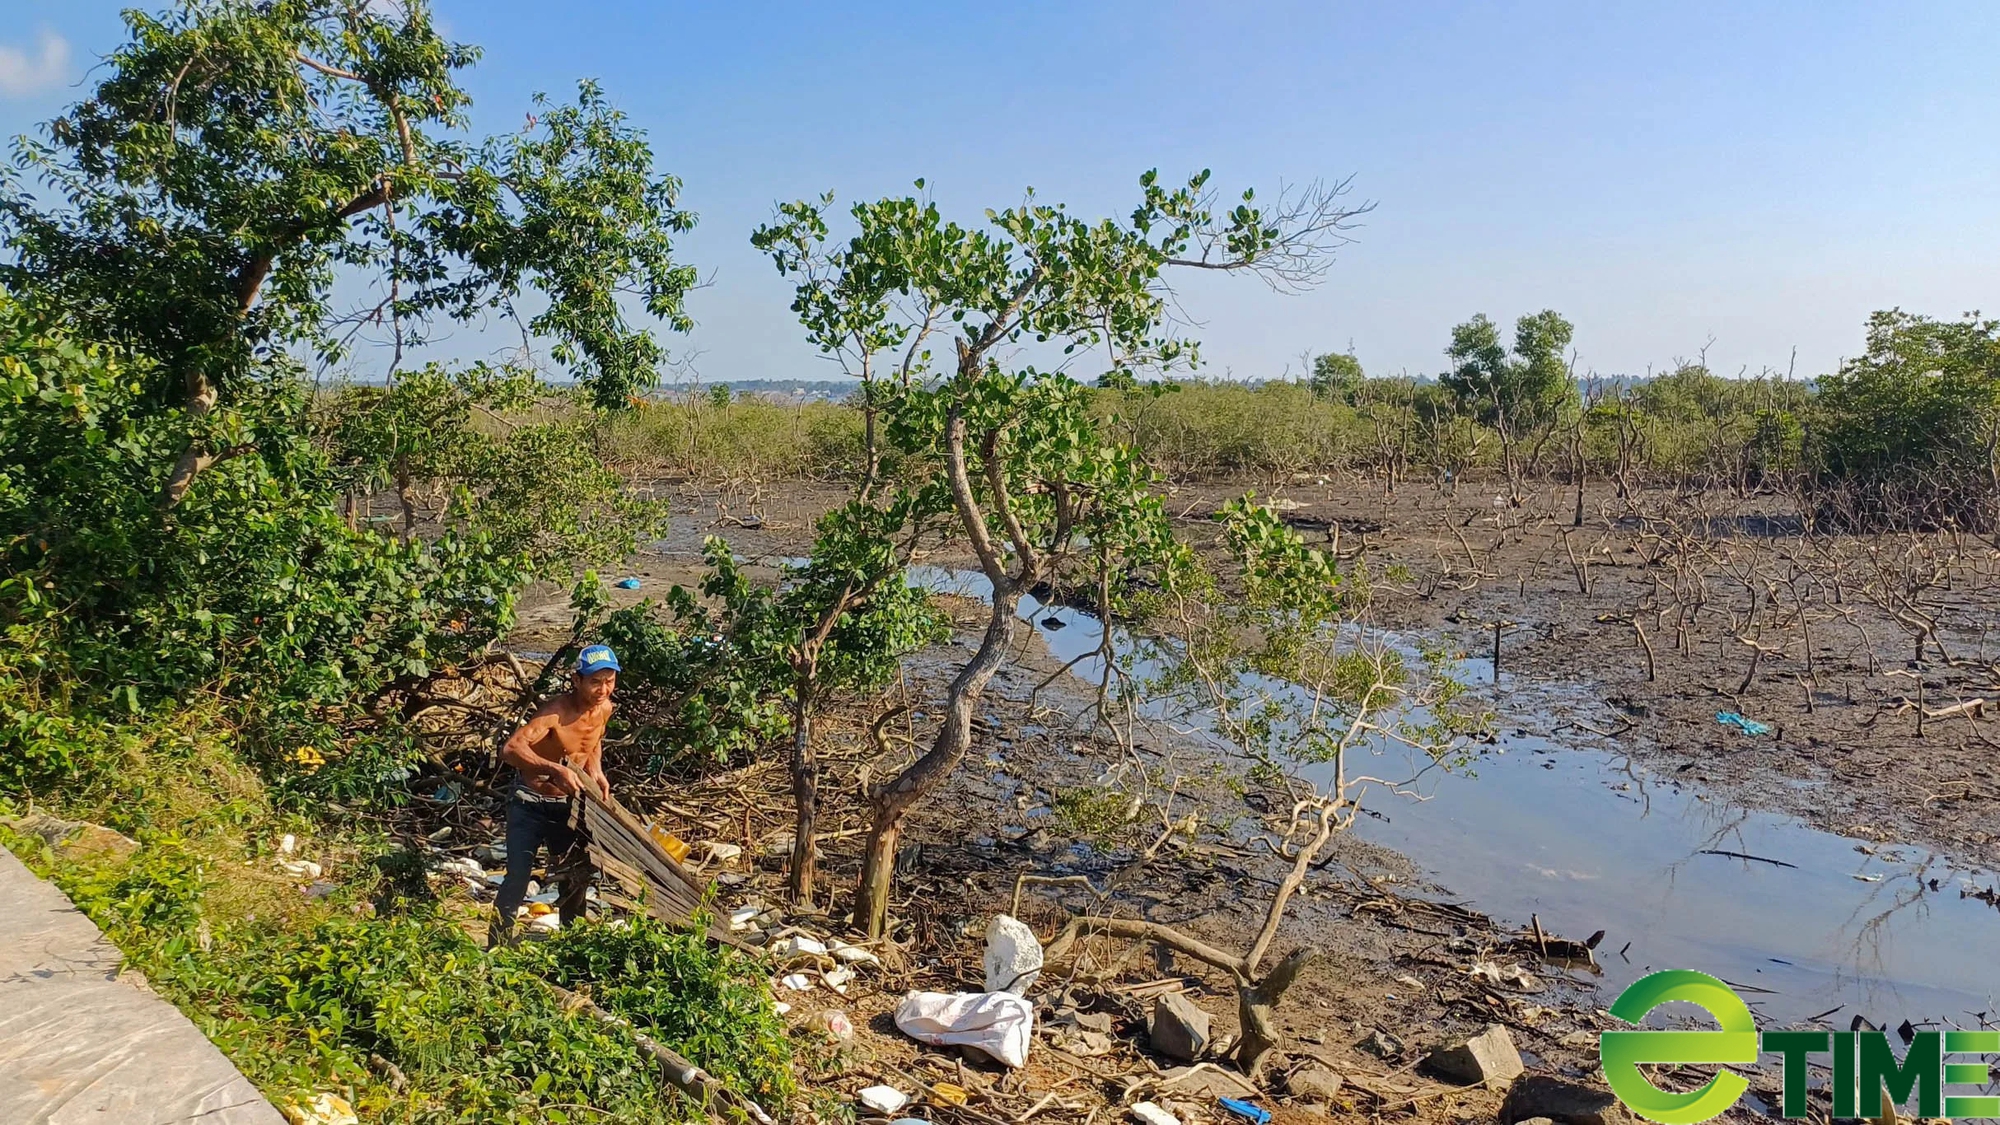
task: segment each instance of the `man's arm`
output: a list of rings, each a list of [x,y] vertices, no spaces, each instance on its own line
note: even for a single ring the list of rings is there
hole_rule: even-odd
[[[610,789],[608,779],[602,769],[602,747],[604,731],[611,713],[611,705],[607,702],[603,708],[604,725],[600,725],[598,733],[590,742],[586,756],[586,775],[596,786],[602,797],[608,802],[610,798]]]
[[[560,713],[552,707],[538,713],[512,735],[501,748],[501,759],[530,777],[550,780],[564,792],[573,794],[579,790],[578,780],[566,764],[560,761],[551,761],[534,752],[533,746],[553,731],[560,721]]]

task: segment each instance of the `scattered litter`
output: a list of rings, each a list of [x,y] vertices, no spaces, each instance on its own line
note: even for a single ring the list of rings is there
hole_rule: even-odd
[[[1268,1125],[1272,1115],[1269,1111],[1243,1100],[1226,1097],[1218,1098],[1218,1104],[1227,1112],[1250,1121],[1255,1125]]]
[[[822,974],[822,981],[837,994],[846,995],[847,987],[855,978],[856,974],[854,970],[847,968],[842,968]]]
[[[461,787],[455,782],[447,782],[441,786],[430,795],[430,799],[439,804],[452,804],[457,802],[461,795]]]
[[[827,946],[819,940],[803,935],[792,935],[774,944],[771,948],[771,954],[780,960],[784,960],[802,956],[825,956],[828,952]]]
[[[1880,873],[1855,873],[1852,877],[1857,880],[1870,883],[1879,882],[1885,877]]]
[[[528,928],[532,931],[547,933],[553,933],[560,929],[562,923],[559,913],[553,912],[546,914],[531,917],[528,923]]]
[[[507,858],[507,850],[505,844],[501,842],[494,842],[476,847],[473,851],[473,859],[477,864],[494,865],[500,865],[505,863]]]
[[[792,1006],[788,1002],[776,1001],[773,1006],[775,1013],[781,1016],[787,1015],[792,1010]]]
[[[741,846],[736,844],[717,841],[710,841],[705,844],[706,852],[706,862],[730,863],[742,855],[743,850]]]
[[[280,839],[277,850],[282,855],[289,856],[293,854],[296,848],[296,837],[291,834],[285,834]]]
[[[879,957],[870,950],[843,942],[835,941],[831,947],[831,953],[836,959],[849,964],[872,964],[879,963]]]
[[[647,832],[676,863],[684,863],[691,850],[691,846],[656,824],[648,826]]]
[[[350,1104],[341,1096],[330,1093],[320,1093],[309,1103],[303,1106],[296,1103],[288,1103],[284,1108],[284,1116],[291,1125],[359,1125],[359,1119]]]
[[[642,584],[641,580],[636,577],[627,577],[614,584],[617,588],[625,590],[636,590],[641,588]]]
[[[323,873],[322,866],[315,862],[306,860],[289,860],[277,862],[278,869],[289,877],[298,879],[317,880]]]
[[[965,1106],[969,1099],[969,1092],[962,1087],[951,1083],[939,1082],[931,1086],[930,1093],[933,1100],[941,1104],[955,1106]]]
[[[1395,978],[1396,982],[1412,989],[1421,990],[1425,987],[1419,979],[1407,974],[1400,975]]]
[[[743,931],[753,928],[756,920],[763,910],[762,905],[751,905],[738,908],[732,911],[728,917],[729,926],[732,931]]]
[[[820,1012],[816,1018],[821,1028],[836,1040],[845,1041],[852,1039],[855,1032],[852,1022],[844,1012],[837,1009],[828,1009]]]
[[[1024,923],[1006,914],[997,914],[990,922],[986,932],[986,950],[984,960],[985,986],[988,993],[1005,991],[1022,997],[1033,986],[1043,964],[1043,951],[1033,931]]]
[[[1468,971],[1470,976],[1489,983],[1506,985],[1521,991],[1533,993],[1543,991],[1542,981],[1519,966],[1500,964],[1488,961],[1474,962]]]
[[[1053,1044],[1057,1049],[1073,1056],[1085,1058],[1098,1057],[1110,1054],[1116,1049],[1112,1037],[1104,1033],[1085,1029],[1064,1029],[1055,1037]]]
[[[441,873],[456,875],[471,879],[482,880],[486,878],[486,872],[480,864],[470,859],[455,857],[438,864],[436,870]]]
[[[803,973],[794,973],[781,978],[780,984],[792,991],[811,991],[815,987],[811,978]]]
[[[1598,1033],[1580,1030],[1563,1035],[1558,1041],[1559,1045],[1575,1049],[1597,1050],[1600,1041]]]
[[[535,902],[526,905],[526,909],[530,917],[538,917],[556,912],[554,905],[548,902]]]
[[[1128,1108],[1132,1117],[1144,1125],[1181,1125],[1179,1119],[1163,1108],[1151,1102],[1137,1102]]]
[[[1017,1069],[1025,1065],[1033,1031],[1034,1014],[1032,1005],[1020,996],[1002,991],[983,993],[942,993],[917,991],[907,994],[895,1013],[896,1027],[918,1041],[937,1046],[969,1046],[1008,1066]]]
[[[900,1110],[910,1102],[909,1096],[892,1087],[884,1085],[867,1087],[859,1092],[858,1099],[863,1106],[882,1114],[891,1114]]]
[[[1728,711],[1720,711],[1716,713],[1716,721],[1722,725],[1735,727],[1745,735],[1754,736],[1763,736],[1771,733],[1771,727],[1767,724],[1748,718],[1736,712]]]

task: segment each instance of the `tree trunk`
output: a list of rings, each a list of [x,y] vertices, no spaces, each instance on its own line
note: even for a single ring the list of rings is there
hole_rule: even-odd
[[[995,587],[988,626],[979,649],[954,679],[949,690],[944,718],[929,751],[872,796],[873,822],[855,904],[855,925],[864,927],[871,941],[886,933],[888,899],[892,887],[896,845],[903,815],[951,775],[969,747],[972,716],[985,688],[1010,647],[1021,588],[1020,582],[1004,578]]]
[[[1238,1065],[1254,1084],[1273,1050],[1283,1042],[1275,1013],[1282,996],[1314,956],[1312,949],[1300,948],[1290,954],[1254,985],[1240,984],[1238,990],[1240,1035],[1237,1056]]]
[[[796,814],[788,887],[789,901],[796,907],[811,908],[814,891],[816,860],[815,837],[818,807],[818,766],[812,744],[812,686],[810,674],[803,673],[798,676],[795,686],[791,767]]]
[[[403,513],[402,528],[402,539],[406,544],[414,538],[416,519],[416,508],[413,492],[413,482],[407,456],[399,456],[396,463],[396,475],[397,495]]]

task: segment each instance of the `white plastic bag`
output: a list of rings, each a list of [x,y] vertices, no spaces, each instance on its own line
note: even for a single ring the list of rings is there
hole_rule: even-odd
[[[968,1046],[980,1050],[1008,1067],[1019,1068],[1025,1065],[1034,1025],[1033,1005],[1021,997],[1005,991],[982,993],[910,992],[896,1010],[895,1023],[900,1030],[918,1041],[937,1046]]]
[[[984,959],[985,987],[988,992],[1008,991],[1018,996],[1024,996],[1037,979],[1043,964],[1043,951],[1033,931],[1024,923],[1006,914],[998,914],[992,919],[986,932],[986,949]]]

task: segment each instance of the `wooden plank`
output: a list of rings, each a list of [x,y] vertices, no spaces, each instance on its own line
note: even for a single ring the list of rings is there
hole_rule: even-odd
[[[641,885],[629,887],[635,896],[644,891],[647,913],[663,921],[686,924],[707,902],[707,887],[660,846],[637,819],[613,798],[608,800],[586,790],[576,815],[589,835],[592,857],[622,885],[635,876]],[[746,948],[722,924],[711,922],[707,932],[711,940],[737,948]]]

